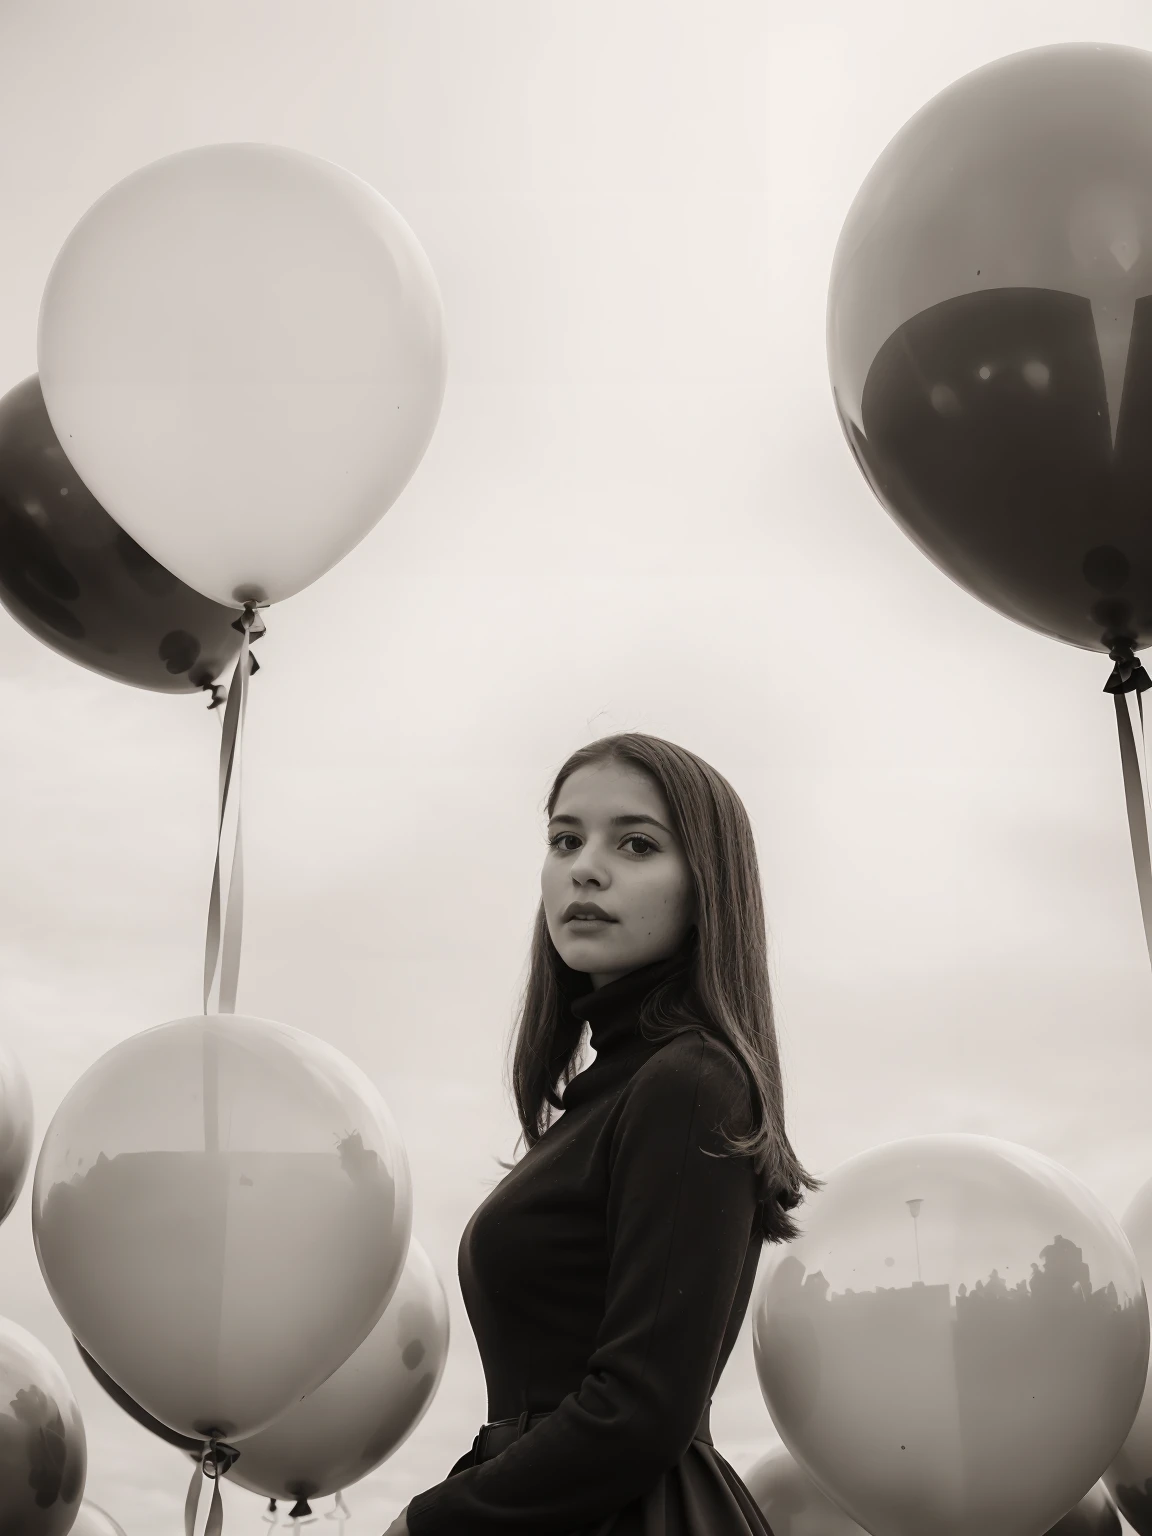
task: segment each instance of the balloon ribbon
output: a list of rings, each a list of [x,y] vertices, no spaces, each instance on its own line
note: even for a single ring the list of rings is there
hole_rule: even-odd
[[[207,1521],[202,1536],[223,1536],[223,1505],[220,1489],[220,1479],[239,1457],[239,1451],[212,1437],[200,1461],[196,1463],[186,1498],[185,1511],[185,1536],[194,1536],[201,1484],[204,1477],[209,1477],[213,1482],[213,1492]]]
[[[1150,854],[1148,819],[1145,800],[1145,786],[1148,774],[1142,693],[1152,686],[1152,680],[1127,642],[1119,642],[1108,652],[1115,665],[1103,690],[1113,695],[1116,714],[1129,828],[1148,954],[1152,963],[1152,861]],[[1137,752],[1129,707],[1124,695],[1136,692],[1141,736],[1141,752]]]
[[[342,1532],[346,1520],[351,1513],[348,1509],[343,1499],[342,1489],[336,1493],[335,1503],[332,1510],[324,1518],[328,1520],[339,1520]]]
[[[249,646],[266,632],[254,602],[248,602],[232,627],[242,634],[242,642],[228,694],[223,720],[219,762],[217,847],[209,905],[205,953],[203,1003],[206,1016],[218,967],[221,971],[218,1008],[219,1013],[234,1013],[238,980],[243,918],[243,881],[240,801],[243,730],[246,714],[248,680],[258,667]],[[238,1457],[236,1450],[211,1438],[202,1458],[195,1467],[185,1502],[185,1536],[194,1536],[202,1477],[209,1476],[214,1484],[208,1519],[202,1536],[223,1536],[223,1504],[218,1481]],[[205,1081],[206,1150],[217,1151],[215,1059],[206,1040]],[[225,820],[233,798],[236,803],[235,831],[222,945],[221,940],[221,876]],[[218,685],[213,684],[209,709],[219,708]]]
[[[203,989],[203,1008],[206,1015],[210,1012],[209,1001],[218,966],[220,973],[217,1013],[234,1013],[238,980],[243,922],[243,874],[240,790],[243,736],[249,678],[256,668],[250,653],[250,646],[265,633],[265,625],[256,610],[256,604],[250,601],[231,627],[241,632],[243,638],[228,694],[222,729],[219,763],[217,848],[210,898],[206,938]],[[224,848],[224,823],[233,799],[237,807],[225,920],[221,937],[221,876]],[[214,698],[209,708],[217,708],[219,700]]]

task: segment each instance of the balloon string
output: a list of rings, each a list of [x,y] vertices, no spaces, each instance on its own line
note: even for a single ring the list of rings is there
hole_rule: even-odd
[[[221,722],[222,731],[219,764],[217,845],[206,935],[203,1004],[206,1015],[218,965],[221,971],[218,1012],[234,1013],[237,992],[243,917],[243,883],[240,791],[243,731],[246,714],[248,681],[258,667],[249,646],[266,631],[252,601],[232,627],[242,634],[242,642]],[[194,1536],[201,1482],[209,1459],[212,1465],[213,1492],[203,1536],[223,1536],[223,1504],[219,1483],[224,1470],[236,1457],[222,1453],[214,1438],[203,1458],[196,1465],[185,1503],[185,1536]],[[215,1062],[214,1043],[205,1039],[205,1130],[207,1151],[217,1151]],[[237,816],[223,938],[221,947],[221,877],[224,826],[233,791],[234,781]],[[219,710],[219,685],[212,684],[210,709]]]
[[[250,673],[254,670],[249,646],[266,631],[253,602],[249,602],[234,626],[244,637],[234,671],[223,718],[219,761],[217,845],[207,923],[203,985],[203,1012],[208,1015],[212,989],[219,966],[220,976],[217,1013],[235,1013],[243,924],[243,877],[241,803],[241,771],[243,736]],[[237,806],[227,905],[221,936],[221,875],[224,851],[224,825],[233,800]]]
[[[213,1491],[209,1514],[204,1531],[203,1536],[222,1536],[223,1526],[223,1506],[220,1485],[222,1478],[222,1468],[216,1456],[216,1442],[213,1441],[210,1453],[214,1463]]]
[[[200,1489],[203,1476],[201,1464],[197,1459],[186,1498],[185,1509],[185,1536],[195,1536],[195,1524],[199,1501]]]
[[[1152,964],[1152,855],[1149,842],[1149,823],[1146,798],[1147,756],[1141,693],[1152,685],[1152,680],[1129,647],[1119,645],[1110,654],[1116,665],[1104,691],[1113,693],[1119,741],[1129,831],[1148,955]],[[1141,752],[1137,752],[1130,711],[1126,694],[1136,691],[1141,733]],[[1141,756],[1145,770],[1141,774]]]
[[[236,1447],[212,1437],[198,1455],[185,1503],[185,1536],[194,1536],[195,1521],[198,1510],[201,1482],[204,1477],[211,1477],[216,1484],[203,1536],[222,1536],[223,1504],[219,1488],[220,1480],[241,1456]]]

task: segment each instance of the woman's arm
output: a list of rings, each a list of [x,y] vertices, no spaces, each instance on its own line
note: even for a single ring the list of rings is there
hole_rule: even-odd
[[[745,1262],[759,1195],[751,1160],[724,1155],[719,1123],[740,1124],[751,1102],[745,1077],[728,1048],[691,1030],[668,1042],[639,1069],[625,1090],[612,1144],[607,1219],[609,1261],[605,1313],[583,1382],[544,1420],[494,1458],[456,1474],[410,1500],[407,1511],[410,1536],[558,1536],[612,1514],[645,1494],[688,1448],[709,1401],[715,1369]]]

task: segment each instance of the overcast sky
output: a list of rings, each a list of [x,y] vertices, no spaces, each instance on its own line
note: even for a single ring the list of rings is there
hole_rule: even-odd
[[[908,116],[955,78],[1007,52],[1070,39],[1152,46],[1147,0],[982,0],[966,7],[826,0],[801,22],[794,6],[741,0],[0,0],[1,393],[34,371],[37,310],[50,263],[78,218],[112,183],[163,154],[223,139],[278,142],[334,160],[369,181],[402,212],[429,254],[445,299],[450,373],[440,426],[411,485],[361,546],[310,588],[266,612],[244,758],[246,937],[238,1009],[311,1030],[350,1054],[381,1086],[407,1141],[414,1183],[414,1230],[444,1280],[451,1307],[451,1353],[435,1402],[394,1458],[347,1494],[354,1534],[376,1532],[466,1450],[486,1412],[483,1377],[455,1278],[459,1233],[517,1140],[501,1070],[539,894],[544,795],[566,754],[593,737],[630,728],[671,738],[715,764],[748,805],[762,863],[791,1138],[815,1173],[884,1140],[944,1129],[987,1133],[1034,1146],[1083,1178],[1117,1217],[1152,1170],[1152,983],[1129,848],[1108,661],[1036,635],[984,607],[934,568],[875,501],[846,449],[832,408],[823,339],[827,278],[843,217],[869,167]],[[213,846],[219,725],[198,697],[170,698],[108,681],[55,655],[0,612],[5,881],[0,886],[0,1024],[31,1078],[39,1138],[73,1081],[119,1039],[197,1010]],[[188,1464],[121,1415],[89,1378],[41,1281],[30,1234],[30,1182],[0,1234],[0,1310],[40,1337],[68,1372],[88,1426],[90,1495],[136,1536],[179,1530]],[[716,1445],[743,1474],[777,1438],[755,1380],[749,1318],[713,1404]],[[227,1536],[264,1532],[258,1498],[229,1488]]]

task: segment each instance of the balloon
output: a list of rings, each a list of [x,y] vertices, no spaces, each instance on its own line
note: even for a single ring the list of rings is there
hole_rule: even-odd
[[[334,1372],[371,1332],[399,1282],[411,1233],[411,1184],[406,1152],[390,1111],[374,1085],[348,1058],[312,1035],[280,1023],[239,1015],[195,1015],[138,1033],[110,1049],[72,1086],[48,1128],[36,1166],[32,1195],[33,1234],[40,1266],[52,1298],[71,1330],[106,1373],[149,1414],[182,1435],[229,1441],[255,1433]]]
[[[1111,44],[1062,43],[1014,54],[969,73],[932,99],[896,135],[873,166],[848,213],[834,257],[828,303],[828,357],[836,411],[857,463],[880,501],[921,550],[963,588],[1018,623],[1081,648],[1104,651],[1125,638],[1136,650],[1152,641],[1152,453],[1147,427],[1152,397],[1152,52]]]
[[[742,1479],[769,1523],[773,1536],[810,1536],[817,1532],[822,1536],[870,1536],[828,1497],[798,1465],[785,1445],[779,1444],[770,1449]]]
[[[1040,1536],[1079,1501],[1112,1461],[1134,1423],[1150,1359],[1148,1307],[1137,1259],[1121,1227],[1078,1178],[1031,1149],[982,1135],[942,1134],[909,1138],[872,1149],[837,1167],[812,1205],[803,1236],[773,1254],[753,1308],[755,1363],[768,1410],[789,1452],[820,1489],[866,1530],[890,1536]]]
[[[106,191],[71,231],[51,270],[39,310],[38,361],[47,410],[73,464],[110,513],[154,558],[202,593],[226,605],[280,601],[312,583],[360,542],[395,501],[423,457],[439,416],[447,367],[441,301],[432,267],[410,227],[377,191],[344,169],[291,148],[226,142],[188,149],[145,166]]]
[[[409,1247],[407,1263],[392,1300],[371,1333],[346,1362],[321,1385],[258,1434],[234,1443],[239,1455],[225,1478],[267,1498],[307,1500],[339,1492],[367,1474],[400,1446],[420,1422],[435,1393],[445,1365],[449,1336],[448,1306],[442,1283],[421,1245],[413,1238]]]
[[[41,1342],[16,1323],[0,1317],[0,1531],[18,1536],[65,1536],[73,1527],[84,1490],[87,1466],[86,1436],[80,1413],[64,1372]]]
[[[849,1536],[868,1536],[867,1532],[826,1496],[798,1465],[783,1443],[772,1447],[745,1475],[743,1480],[769,1524],[774,1536]],[[1045,1536],[1121,1536],[1121,1524],[1102,1482],[1097,1482],[1072,1510],[1055,1523]]]
[[[9,1046],[0,1039],[0,1223],[8,1217],[21,1193],[31,1160],[34,1123],[32,1098],[28,1081],[21,1064]]]
[[[191,1454],[198,1463],[201,1459],[204,1451],[204,1438],[184,1436],[170,1429],[141,1407],[104,1371],[77,1339],[72,1337],[86,1367],[115,1403],[139,1424],[170,1445]]]
[[[1146,1387],[1142,1400],[1129,1434],[1114,1460],[1104,1473],[1104,1482],[1120,1512],[1140,1536],[1152,1536],[1152,1394]],[[1121,1219],[1121,1225],[1131,1243],[1143,1276],[1152,1273],[1152,1178],[1136,1192]]]
[[[235,609],[216,604],[177,579],[123,531],[88,491],[65,456],[48,416],[35,374],[0,399],[0,602],[25,629],[62,655],[104,676],[159,692],[188,693],[207,687],[234,661],[241,643]]]
[[[99,1506],[85,1500],[82,1504],[71,1532],[71,1536],[127,1536],[121,1525]]]

